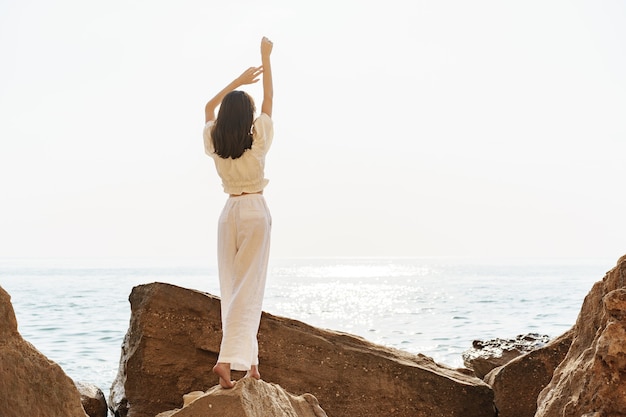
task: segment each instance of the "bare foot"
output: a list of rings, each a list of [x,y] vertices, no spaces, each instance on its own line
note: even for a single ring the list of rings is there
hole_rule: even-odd
[[[246,376],[248,377],[252,377],[258,380],[260,380],[261,377],[259,372],[258,370],[258,366],[254,365],[252,365],[251,369],[247,372]]]
[[[231,380],[230,363],[222,363],[218,362],[213,368],[213,372],[219,376],[219,383],[222,388],[229,389],[234,387],[234,384]]]

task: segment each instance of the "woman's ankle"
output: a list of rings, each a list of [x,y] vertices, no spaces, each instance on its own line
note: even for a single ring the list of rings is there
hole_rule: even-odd
[[[230,363],[218,362],[212,369],[215,374],[219,376],[219,384],[224,388],[228,389],[234,387],[234,383],[231,379]]]

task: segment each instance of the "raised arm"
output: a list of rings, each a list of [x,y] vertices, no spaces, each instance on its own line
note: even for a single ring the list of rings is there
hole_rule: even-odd
[[[271,117],[272,116],[273,102],[273,85],[271,65],[270,57],[273,47],[273,43],[264,36],[261,42],[261,52],[263,75],[263,100],[261,108],[261,112],[266,114]]]
[[[216,119],[215,110],[220,104],[227,94],[243,85],[252,84],[259,81],[258,77],[263,71],[263,67],[251,67],[246,70],[238,77],[230,83],[211,99],[207,103],[205,107],[205,123]]]

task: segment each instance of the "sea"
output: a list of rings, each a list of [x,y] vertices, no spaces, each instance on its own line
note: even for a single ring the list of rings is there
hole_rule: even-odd
[[[488,259],[439,257],[435,258],[362,258],[272,259],[270,263],[263,311],[305,322],[313,326],[350,333],[375,343],[429,356],[439,363],[455,367],[463,366],[462,353],[471,348],[473,340],[505,339],[528,333],[536,333],[554,338],[568,330],[575,322],[584,298],[595,282],[600,281],[617,260],[598,259]],[[134,286],[154,282],[163,282],[219,295],[217,268],[206,260],[118,259],[0,259],[0,284],[10,295],[21,335],[46,356],[60,365],[73,380],[96,384],[107,396],[118,369],[122,343],[130,321],[129,295]]]

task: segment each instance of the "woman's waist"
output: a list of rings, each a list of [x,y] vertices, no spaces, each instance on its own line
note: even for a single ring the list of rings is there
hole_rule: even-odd
[[[248,196],[262,195],[263,193],[262,189],[261,191],[253,192],[243,192],[239,194],[229,194],[230,199],[231,198],[234,198]]]
[[[223,188],[225,193],[232,195],[238,196],[246,193],[250,194],[254,194],[262,192],[269,182],[269,180],[263,178],[259,180],[245,181],[236,182],[223,180],[222,182]]]

